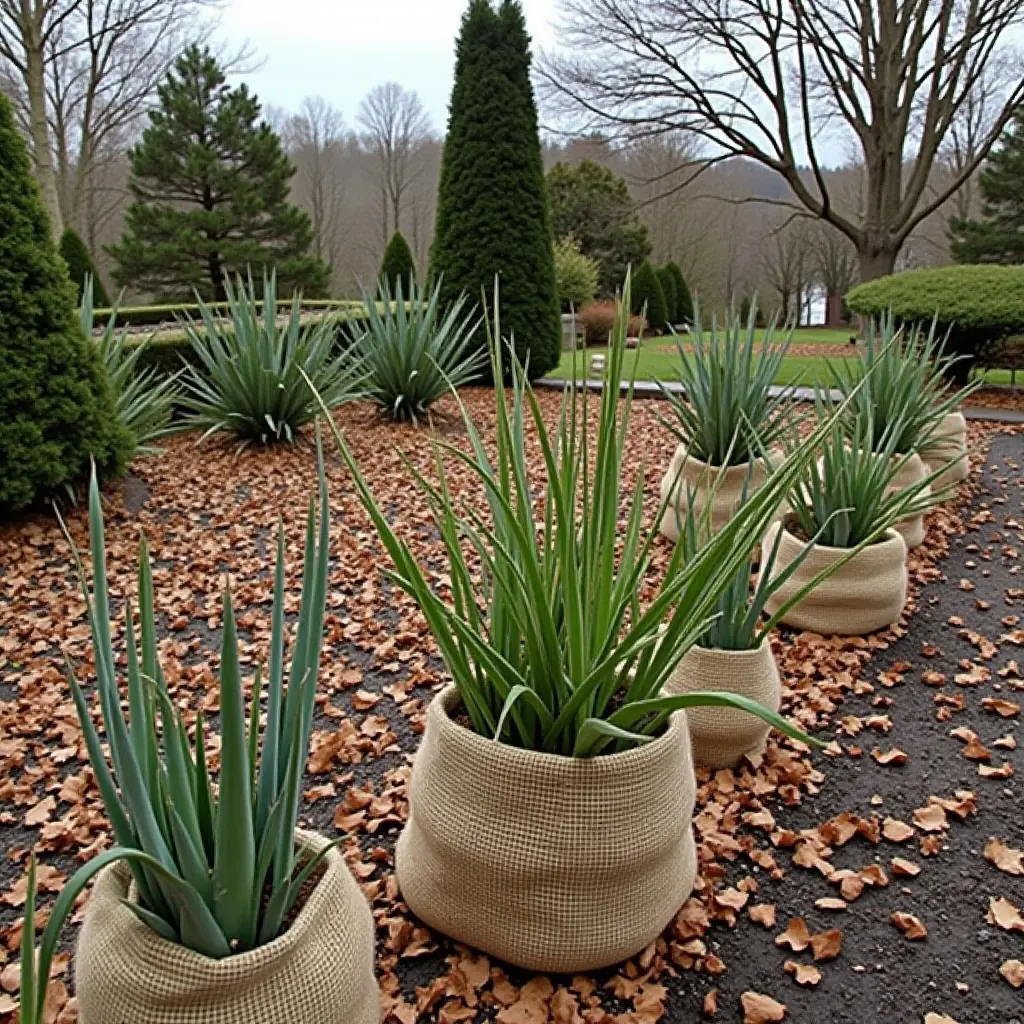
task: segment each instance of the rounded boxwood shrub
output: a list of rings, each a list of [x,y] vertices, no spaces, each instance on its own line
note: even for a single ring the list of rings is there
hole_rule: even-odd
[[[649,261],[644,261],[634,275],[632,282],[632,313],[643,316],[646,310],[646,319],[651,329],[660,333],[664,331],[667,321],[666,300],[657,274]]]
[[[890,309],[897,320],[907,324],[930,325],[934,319],[940,331],[949,333],[947,353],[963,357],[953,364],[952,371],[958,381],[966,381],[974,364],[985,361],[1001,339],[1024,332],[1024,266],[972,265],[954,265],[940,268],[906,271],[861,284],[848,293],[846,301],[852,311],[863,316],[879,317]]]
[[[133,448],[133,436],[118,420],[111,389],[97,346],[86,336],[75,309],[75,291],[57,251],[37,187],[32,179],[25,145],[16,128],[9,101],[0,94],[0,467],[0,511],[23,509],[83,477],[93,457],[101,474],[119,473]]]

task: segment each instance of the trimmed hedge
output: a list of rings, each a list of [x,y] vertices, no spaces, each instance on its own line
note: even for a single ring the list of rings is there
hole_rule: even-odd
[[[122,327],[154,326],[175,321],[177,317],[191,316],[194,320],[199,318],[199,307],[194,304],[165,304],[130,307],[120,307],[117,311],[117,324]],[[332,309],[344,310],[361,308],[362,304],[360,300],[304,299],[301,304],[303,310]],[[96,308],[95,315],[97,322],[105,322],[113,311],[109,308]],[[208,308],[219,314],[227,314],[228,307],[226,302],[208,304]],[[257,306],[262,310],[262,301],[258,301]]]
[[[965,381],[976,363],[984,363],[996,355],[998,343],[1010,335],[1024,334],[1024,266],[972,265],[954,265],[947,267],[909,271],[877,279],[857,286],[848,293],[846,301],[852,311],[863,316],[879,317],[891,309],[894,316],[903,323],[929,325],[936,319],[939,330],[949,332],[948,352],[963,357],[953,368],[958,380]]]

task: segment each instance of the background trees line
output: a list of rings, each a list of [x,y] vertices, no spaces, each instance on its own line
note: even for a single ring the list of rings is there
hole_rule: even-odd
[[[837,295],[865,268],[865,240],[881,181],[899,184],[905,216],[895,233],[899,253],[890,253],[897,267],[929,265],[948,261],[947,219],[977,214],[976,173],[993,132],[1005,119],[1007,97],[1020,89],[1011,66],[996,57],[1006,7],[1024,7],[1024,0],[1001,5],[981,0],[950,8],[946,0],[915,0],[903,6],[910,27],[920,23],[918,74],[924,84],[940,61],[959,60],[935,109],[892,109],[858,136],[857,111],[839,87],[845,74],[865,89],[878,83],[862,68],[804,68],[797,93],[776,96],[779,105],[798,112],[802,88],[816,115],[838,114],[855,140],[843,170],[828,170],[815,145],[797,144],[769,121],[765,137],[745,139],[714,105],[715,89],[682,76],[672,83],[673,93],[706,106],[670,122],[659,113],[654,95],[628,112],[614,102],[615,66],[608,64],[599,96],[576,46],[622,6],[641,13],[627,26],[631,43],[658,42],[641,15],[657,4],[603,0],[593,5],[562,4],[573,19],[564,37],[571,60],[546,70],[561,96],[576,104],[572,123],[579,129],[582,111],[602,103],[594,134],[565,144],[549,141],[542,154],[546,166],[592,160],[623,177],[649,240],[652,262],[677,261],[705,305],[721,309],[730,298],[760,293],[763,305],[791,312],[804,307],[812,286]],[[127,148],[138,136],[155,88],[186,39],[210,35],[205,0],[0,0],[0,83],[15,98],[56,233],[62,222],[76,226],[106,279],[111,268],[102,248],[120,239],[127,196]],[[401,229],[420,268],[425,268],[433,233],[442,141],[414,95],[395,83],[383,83],[347,118],[322,97],[309,98],[295,112],[264,108],[298,171],[291,181],[291,199],[311,216],[314,253],[332,266],[331,292],[346,295],[374,277],[389,235]],[[743,0],[728,31],[741,38],[756,14],[775,24],[780,52],[794,58],[793,33],[810,31],[810,24],[783,18],[776,0]],[[922,151],[879,170],[871,145],[910,112],[899,150],[921,140]],[[816,60],[827,61],[827,27],[837,15],[830,0],[801,4],[814,18]],[[970,20],[984,46],[935,27],[943,16]],[[734,142],[709,159],[706,140],[723,131]],[[700,22],[703,0],[680,0],[668,6],[685,8]],[[807,119],[792,118],[790,134],[805,133]],[[847,25],[842,36],[854,37],[871,25]],[[766,79],[757,86],[766,97],[773,84]],[[639,65],[645,74],[658,72],[657,65]],[[245,54],[227,60],[242,69]]]

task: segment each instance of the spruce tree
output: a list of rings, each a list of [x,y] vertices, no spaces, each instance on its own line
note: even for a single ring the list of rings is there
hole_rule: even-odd
[[[121,471],[134,441],[117,419],[112,394],[97,346],[85,336],[75,309],[75,291],[53,241],[39,191],[31,175],[25,144],[18,132],[8,100],[0,94],[0,468],[0,511],[18,510],[53,495],[88,472],[91,457],[104,475]]]
[[[637,315],[645,315],[649,327],[659,333],[665,330],[666,322],[666,308],[665,297],[657,274],[650,262],[645,260],[633,276],[631,289],[632,303],[632,312]]]
[[[692,295],[679,266],[676,262],[670,261],[664,269],[671,274],[675,284],[675,302],[674,323],[692,323],[694,312]]]
[[[260,104],[244,85],[231,89],[210,50],[192,46],[180,57],[158,92],[158,104],[138,145],[130,152],[132,201],[123,239],[108,250],[117,263],[113,275],[121,286],[131,286],[170,301],[191,299],[193,290],[205,299],[224,300],[224,276],[251,273],[260,281],[266,270],[276,269],[280,291],[299,289],[308,297],[326,295],[330,268],[309,252],[313,237],[309,215],[288,203],[289,183],[295,172],[271,126],[260,119]]]
[[[106,308],[110,306],[110,301],[101,279],[94,268],[89,252],[82,239],[73,228],[68,227],[64,230],[59,243],[59,251],[67,266],[70,278],[76,287],[79,304],[81,303],[86,278],[91,276],[93,284],[93,299],[95,308]]]
[[[416,279],[416,270],[413,255],[402,233],[396,230],[385,249],[379,273],[379,283],[386,284],[392,295],[396,292],[396,282],[401,282],[403,293],[408,297],[410,290],[410,279]]]
[[[1020,108],[997,148],[992,151],[980,176],[980,186],[983,198],[983,216],[981,220],[952,219],[949,225],[953,236],[952,253],[957,261],[965,263],[986,263],[1015,264],[1024,263],[1024,108]]]
[[[657,268],[656,272],[665,298],[666,318],[667,324],[675,324],[677,320],[677,299],[676,280],[668,265]]]
[[[513,336],[518,357],[528,363],[531,378],[553,369],[560,357],[560,325],[555,279],[552,232],[544,181],[535,102],[530,77],[529,41],[519,0],[503,0],[495,10],[488,0],[470,0],[457,42],[455,77],[441,171],[435,239],[431,256],[431,278],[442,282],[442,298],[450,303],[465,291],[475,301],[483,294],[490,305],[496,275],[499,279],[502,336]]]

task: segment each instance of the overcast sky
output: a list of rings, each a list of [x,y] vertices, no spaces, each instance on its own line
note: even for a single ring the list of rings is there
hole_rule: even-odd
[[[452,81],[455,39],[467,0],[231,0],[222,12],[220,36],[229,44],[250,43],[263,63],[260,69],[244,76],[262,103],[295,110],[305,96],[322,95],[342,112],[351,128],[361,99],[373,86],[391,79],[418,93],[439,134],[444,130]],[[550,47],[554,37],[555,0],[522,0],[534,47]]]

